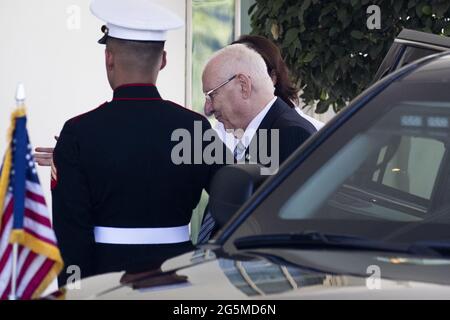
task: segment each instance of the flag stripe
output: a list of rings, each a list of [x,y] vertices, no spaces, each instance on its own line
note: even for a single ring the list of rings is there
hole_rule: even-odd
[[[11,200],[12,196],[11,193],[8,192],[5,197],[4,207],[3,208],[0,208],[0,209],[4,209],[2,210],[5,211],[5,209],[8,205],[10,200]]]
[[[31,299],[34,292],[39,285],[44,279],[45,277],[51,269],[54,263],[53,261],[49,259],[45,259],[45,260],[41,267],[35,275],[33,276],[22,295],[22,298],[27,299]]]
[[[43,205],[45,205],[46,204],[45,199],[43,196],[36,194],[35,193],[28,190],[26,192],[26,198],[27,198]]]
[[[0,294],[1,300],[5,300],[8,299],[8,296],[11,290],[11,282],[10,280],[11,276],[9,276],[6,288],[5,289],[2,294],[1,290],[0,289]]]
[[[24,231],[32,236],[37,239],[42,241],[46,243],[54,246],[56,245],[55,241],[53,241],[44,237],[42,237],[38,234],[32,230],[28,228],[24,228]]]
[[[6,293],[6,297],[10,292],[11,288],[10,287],[11,283],[12,271],[12,251],[13,245],[8,246],[9,250],[8,259],[7,259],[5,267],[3,273],[0,273],[0,297],[4,291],[5,295]],[[23,251],[23,247],[19,245],[18,253],[18,257],[20,257]],[[19,271],[19,263],[18,261],[17,267],[18,273]]]
[[[30,199],[25,199],[25,208],[35,212],[36,213],[48,219],[48,211],[46,206],[40,203],[34,201]]]
[[[12,228],[13,220],[11,215],[9,219],[5,224],[5,233],[3,234],[1,234],[0,243],[0,254],[1,256],[6,249],[9,244],[9,235]]]
[[[44,197],[46,196],[44,194],[42,188],[40,185],[40,184],[32,182],[28,180],[26,182],[26,189],[34,193],[34,194]]]
[[[5,212],[3,213],[2,220],[0,228],[0,236],[4,236],[9,237],[7,236],[9,235],[4,233],[5,229],[8,224],[8,219],[9,221],[12,216],[13,210],[13,200],[10,200],[7,205]]]
[[[31,220],[48,228],[52,228],[50,221],[45,217],[36,213],[35,212],[28,209],[25,209],[25,217],[30,219]]]
[[[52,229],[43,225],[28,217],[25,217],[24,220],[23,226],[25,231],[32,231],[28,233],[33,233],[39,236],[39,238],[46,239],[46,242],[54,243],[56,240]]]
[[[21,279],[18,283],[17,295],[22,298],[23,293],[35,274],[36,274],[43,264],[47,259],[45,256],[39,255],[32,260],[32,262],[27,269],[24,275],[23,279]]]
[[[4,269],[5,269],[5,266],[9,259],[12,251],[12,245],[8,245],[5,251],[0,260],[0,275],[2,274]]]
[[[7,250],[5,253],[5,262],[2,268],[0,274],[0,278],[4,271],[5,270],[6,270],[8,266],[7,263],[11,264],[12,262],[11,257],[12,259],[12,253],[13,245],[9,244],[11,245],[8,245]],[[30,250],[26,249],[24,250],[24,247],[20,246],[19,245],[18,251],[18,255],[17,270],[19,271],[21,267],[22,264],[23,266],[23,260],[22,256],[24,253],[24,251],[29,251]],[[27,253],[25,252],[25,256]]]
[[[5,293],[7,294],[9,292],[8,289],[7,289],[10,283],[11,278],[12,262],[12,255],[11,250],[8,250],[9,252],[7,256],[6,262],[3,269],[0,273],[0,296],[2,296],[4,292]],[[12,245],[11,248],[12,250]]]
[[[17,270],[18,273],[17,278],[17,283],[19,284],[22,280],[27,270],[30,266],[36,257],[37,255],[33,252],[29,250],[26,250],[23,254],[19,256],[20,263],[18,263]]]
[[[26,259],[30,253],[31,252],[28,248],[21,246],[20,254],[18,254],[18,256],[17,269],[19,273],[23,266],[26,260]]]

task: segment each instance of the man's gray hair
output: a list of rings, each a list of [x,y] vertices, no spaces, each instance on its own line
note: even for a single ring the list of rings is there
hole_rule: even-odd
[[[270,90],[272,93],[274,89],[274,85],[271,78],[268,73],[266,64],[262,56],[252,49],[243,44],[233,44],[225,47],[213,54],[207,63],[208,66],[211,62],[215,67],[217,72],[217,76],[225,80],[233,75],[241,73],[251,77],[255,92],[261,91]],[[220,61],[220,63],[215,63],[216,61]]]

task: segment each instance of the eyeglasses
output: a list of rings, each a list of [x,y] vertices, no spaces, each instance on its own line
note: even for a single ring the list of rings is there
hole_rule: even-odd
[[[238,76],[236,74],[231,77],[214,88],[206,92],[205,95],[206,102],[211,103],[212,101],[212,94],[216,91],[223,86],[224,86]]]

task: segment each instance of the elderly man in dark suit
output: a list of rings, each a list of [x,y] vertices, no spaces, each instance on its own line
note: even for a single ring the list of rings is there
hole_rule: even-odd
[[[246,160],[251,159],[251,145],[258,139],[265,139],[261,134],[265,128],[268,134],[267,142],[269,146],[273,140],[270,133],[278,131],[279,135],[278,144],[280,162],[284,161],[291,153],[316,131],[315,127],[291,108],[281,99],[274,95],[274,85],[269,75],[263,58],[255,51],[242,44],[234,44],[224,48],[213,55],[204,69],[202,81],[206,98],[205,103],[205,109],[224,125],[225,129],[233,131],[236,137],[235,154],[238,161],[245,156]],[[264,141],[259,141],[257,146],[261,146]],[[259,159],[253,160],[260,163]],[[257,153],[261,155],[261,150]]]
[[[257,52],[242,44],[232,44],[217,52],[210,58],[204,70],[202,79],[205,96],[205,111],[209,114],[213,114],[217,120],[221,122],[227,130],[232,132],[236,139],[234,146],[234,156],[239,161],[252,162],[257,163],[270,167],[269,172],[273,173],[277,171],[279,165],[285,160],[304,142],[316,131],[314,125],[301,116],[281,99],[274,95],[274,85],[263,59]],[[199,243],[204,242],[214,229],[211,215],[206,214],[199,236]]]

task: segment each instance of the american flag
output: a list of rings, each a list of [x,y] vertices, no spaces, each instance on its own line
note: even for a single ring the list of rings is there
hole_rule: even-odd
[[[16,277],[15,282],[17,299],[30,299],[39,298],[48,285],[55,279],[62,268],[63,264],[49,216],[49,211],[47,207],[42,189],[37,175],[26,126],[26,116],[24,108],[15,110],[11,118],[11,126],[8,136],[9,144],[1,170],[0,183],[0,299],[8,299],[12,292],[13,258],[13,245],[17,243]]]

